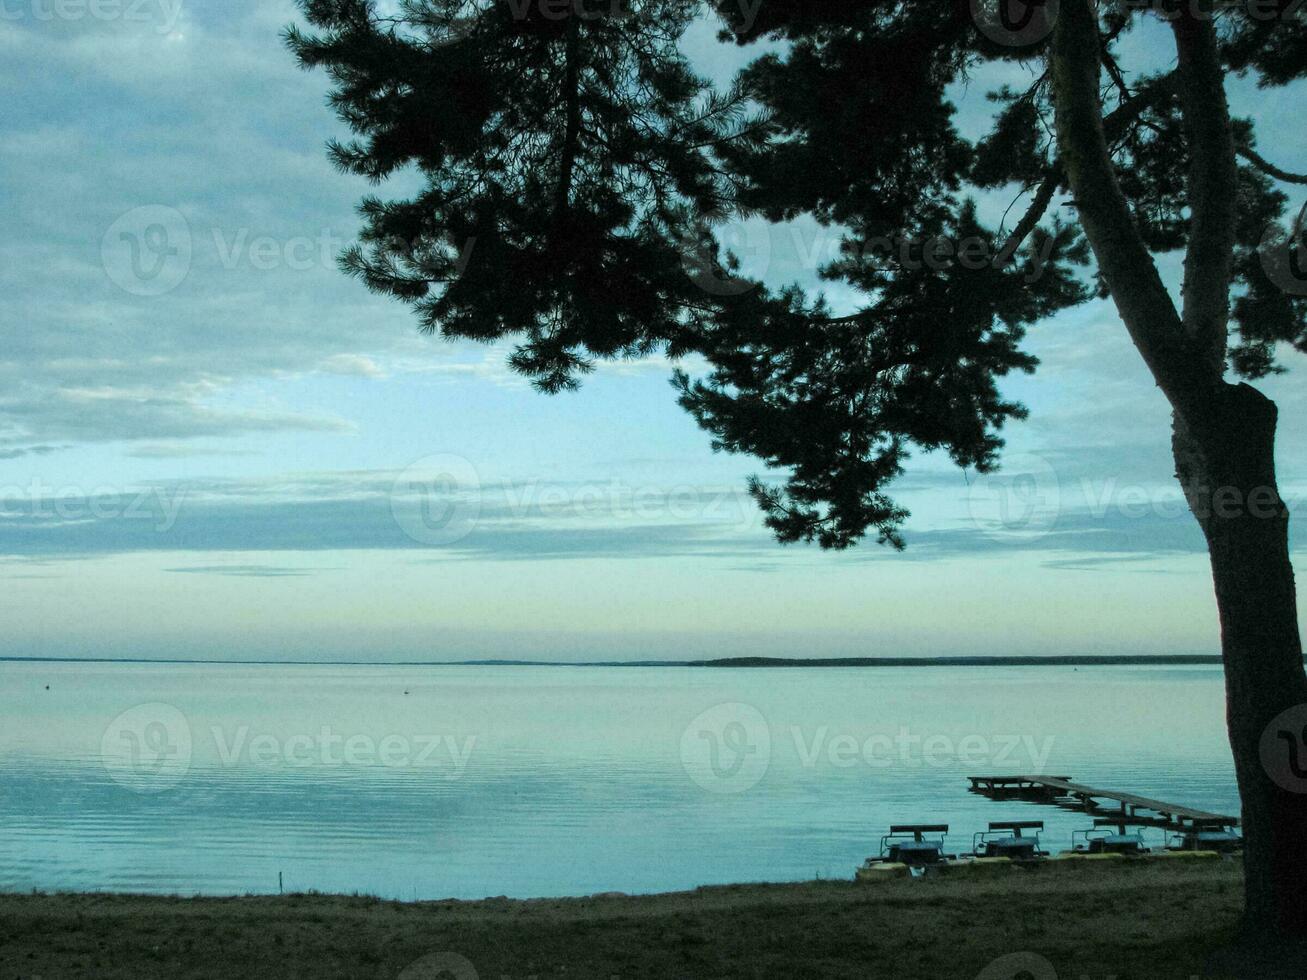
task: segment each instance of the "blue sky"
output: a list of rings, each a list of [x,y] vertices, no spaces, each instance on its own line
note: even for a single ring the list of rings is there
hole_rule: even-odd
[[[872,655],[1217,652],[1216,616],[1201,540],[1170,479],[1168,412],[1109,305],[1095,302],[1036,327],[1029,341],[1043,368],[1008,385],[1033,414],[1012,432],[1004,475],[979,479],[930,456],[915,459],[897,494],[913,512],[903,556],[868,545],[840,555],[773,544],[741,490],[756,461],[712,454],[708,440],[674,404],[663,360],[606,365],[577,394],[541,397],[505,369],[502,349],[447,344],[419,336],[405,307],[371,295],[335,270],[334,255],[359,227],[352,208],[367,186],[332,171],[322,145],[342,128],[325,106],[326,79],[297,70],[278,37],[296,15],[289,0],[130,0],[122,5],[0,0],[0,174],[3,214],[0,374],[0,656],[108,656],[397,660],[477,657],[658,658],[710,655]],[[808,281],[835,238],[807,224],[771,229],[755,224],[724,230],[751,270],[771,282]],[[1259,119],[1261,153],[1288,169],[1307,169],[1298,89],[1267,95],[1238,80],[1231,91],[1236,111]],[[1281,477],[1300,531],[1307,480],[1301,373],[1263,385],[1282,404]],[[742,56],[699,29],[689,43],[704,71],[728,79]],[[995,71],[956,91],[963,126],[978,126]],[[1146,62],[1166,40],[1146,31],[1130,43]],[[993,218],[1008,198],[982,201]]]

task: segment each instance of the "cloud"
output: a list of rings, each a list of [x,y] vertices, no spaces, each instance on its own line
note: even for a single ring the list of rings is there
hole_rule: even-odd
[[[149,443],[135,446],[124,454],[131,458],[144,459],[180,459],[202,457],[245,457],[259,455],[257,451],[173,442],[174,443]]]
[[[0,453],[57,441],[186,440],[264,432],[349,431],[343,420],[247,403],[250,383],[322,371],[359,377],[383,377],[385,358],[429,355],[405,307],[370,294],[338,273],[334,256],[357,231],[353,204],[367,188],[332,171],[321,145],[339,126],[323,103],[327,79],[299,71],[276,29],[296,18],[294,4],[233,2],[208,11],[162,3],[119,5],[158,12],[153,18],[25,17],[5,22],[0,84],[24,97],[12,101],[1,124],[0,182],[6,187],[6,240],[0,247],[4,315],[0,325]],[[132,224],[137,214],[176,216],[163,223]],[[168,280],[149,278],[157,258]]]
[[[0,450],[0,460],[12,460],[28,456],[42,456],[51,454],[59,451],[61,447],[48,445],[37,445]]]
[[[153,484],[112,493],[80,494],[69,488],[0,491],[0,554],[52,560],[145,552],[267,553],[366,550],[410,552],[432,561],[460,560],[511,561],[691,557],[727,562],[732,568],[762,571],[791,564],[946,559],[1031,555],[1050,568],[1084,570],[1122,562],[1142,562],[1204,553],[1205,544],[1195,522],[1174,500],[1159,498],[1144,505],[1109,502],[1099,508],[1063,507],[1049,524],[1011,531],[987,519],[908,531],[908,551],[901,556],[870,543],[836,557],[806,546],[780,547],[767,532],[751,500],[736,487],[632,487],[601,483],[526,481],[485,485],[411,482],[411,476],[387,470],[307,474],[266,481],[235,480]],[[203,564],[194,570],[231,575],[233,567],[253,575],[253,565]],[[1294,499],[1295,523],[1307,507],[1307,499]]]
[[[215,481],[149,485],[113,493],[80,494],[71,488],[44,488],[40,493],[0,489],[0,554],[50,558],[75,558],[139,552],[313,552],[363,549],[425,552],[433,557],[499,560],[700,555],[745,556],[773,548],[749,502],[732,489],[627,488],[601,484],[522,483],[433,489],[429,501],[388,470],[352,473],[310,474],[271,481]],[[427,510],[438,517],[452,507],[460,520],[453,532],[427,536],[420,521]]]
[[[1152,562],[1169,557],[1165,554],[1153,554],[1145,553],[1141,554],[1097,556],[1055,559],[1042,562],[1043,567],[1056,570],[1083,571],[1120,571],[1122,567]],[[1153,567],[1131,569],[1135,571],[1150,574],[1171,574],[1170,570]]]
[[[346,376],[351,376],[372,379],[381,379],[387,376],[386,372],[371,358],[363,355],[355,354],[337,354],[323,360],[318,368],[325,373]]]
[[[343,419],[301,413],[247,408],[223,409],[205,403],[202,391],[191,390],[187,395],[160,395],[146,389],[108,385],[92,388],[65,388],[24,398],[0,398],[0,413],[16,431],[0,438],[0,445],[16,443],[36,432],[70,442],[91,442],[106,438],[117,440],[181,439],[280,431],[322,432],[352,432],[354,425]]]
[[[504,363],[512,344],[437,343],[419,335],[410,310],[340,274],[336,259],[360,228],[354,204],[371,190],[365,181],[335,172],[322,145],[343,127],[325,104],[329,78],[300,70],[280,40],[280,28],[300,17],[292,0],[231,0],[220,5],[175,5],[175,0],[121,5],[143,10],[143,17],[21,17],[5,24],[0,84],[24,97],[10,101],[1,125],[0,186],[6,187],[6,237],[0,245],[0,287],[5,302],[0,332],[0,452],[57,440],[84,445],[125,440],[181,441],[272,432],[348,431],[342,420],[243,403],[253,385],[318,373],[374,380],[407,373],[520,390],[528,384]],[[605,366],[617,375],[668,370],[661,357]]]
[[[1171,501],[1157,500],[1154,506],[1137,512],[1110,506],[1101,512],[1078,508],[1060,510],[1049,526],[1030,529],[1008,529],[988,523],[964,527],[925,530],[907,533],[908,555],[922,559],[996,553],[1057,553],[1077,556],[1075,562],[1082,565],[1089,561],[1144,559],[1170,555],[1200,554],[1207,552],[1204,539],[1195,519]]]
[[[171,573],[215,575],[233,577],[267,578],[300,577],[311,575],[321,570],[293,567],[258,565],[209,565],[168,568],[164,570]]]
[[[328,78],[299,70],[279,40],[279,28],[298,17],[292,0],[244,0],[173,7],[160,0],[147,21],[21,18],[0,33],[0,84],[24,97],[9,100],[1,125],[0,184],[6,188],[6,237],[0,244],[0,461],[72,446],[130,441],[129,457],[160,460],[233,455],[243,450],[213,448],[214,440],[285,433],[348,433],[356,426],[339,414],[279,404],[264,393],[271,383],[323,373],[367,380],[417,374],[466,386],[526,387],[504,364],[510,345],[440,345],[418,335],[410,311],[340,275],[334,256],[359,228],[353,204],[370,188],[330,167],[321,144],[342,128],[325,104]],[[1171,486],[1168,412],[1110,304],[1093,303],[1033,328],[1029,344],[1045,363],[1036,377],[1004,379],[1034,410],[1031,421],[1010,431],[1013,448],[1042,454],[1064,487],[1065,519],[1038,541],[995,537],[956,513],[968,478],[954,469],[914,470],[895,491],[947,501],[945,519],[909,524],[910,557],[1006,553],[1172,554],[1195,547],[1192,519],[1114,524],[1110,516],[1077,526],[1083,481],[1140,484],[1156,496]],[[63,554],[176,549],[421,548],[395,523],[389,495],[394,474],[379,471],[228,485],[176,484],[146,488],[160,520],[181,491],[181,508],[165,532],[146,520],[88,516],[107,499],[82,494],[83,517],[25,521],[0,516],[0,550]],[[702,554],[715,547],[784,561],[817,560],[814,550],[775,548],[747,499],[725,515],[658,513],[649,518],[611,501],[585,514],[535,501],[517,508],[486,496],[474,532],[441,550],[449,554],[494,557]],[[174,247],[187,256],[169,290],[145,296],[109,273],[171,261]],[[1307,481],[1307,430],[1285,424],[1281,441],[1284,479]],[[1288,421],[1307,411],[1300,378],[1266,380]],[[773,273],[781,279],[812,274],[783,232]],[[174,214],[166,243],[126,220],[142,208]],[[749,57],[716,44],[701,24],[693,39],[695,52],[709,61]],[[655,357],[607,366],[616,375],[667,371],[667,362]],[[988,113],[981,84],[974,84],[963,111]],[[883,553],[869,544],[855,552],[858,560]],[[695,432],[684,445],[707,446]]]

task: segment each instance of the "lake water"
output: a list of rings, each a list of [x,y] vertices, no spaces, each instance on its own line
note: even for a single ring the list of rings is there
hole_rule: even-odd
[[[1223,687],[1219,668],[1000,668],[754,669],[106,664],[0,662],[0,890],[61,889],[220,894],[262,893],[311,889],[402,898],[570,895],[606,891],[651,892],[725,882],[849,877],[891,822],[949,822],[958,850],[990,819],[1045,819],[1045,846],[1062,850],[1086,817],[1052,807],[992,801],[967,793],[966,774],[1042,772],[1227,813],[1239,812],[1231,762],[1223,731]]]

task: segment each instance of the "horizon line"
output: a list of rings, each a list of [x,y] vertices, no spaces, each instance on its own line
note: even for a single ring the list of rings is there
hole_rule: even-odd
[[[737,668],[771,669],[784,668],[857,668],[974,666],[1137,666],[1160,665],[1180,666],[1219,665],[1223,662],[1221,655],[1180,654],[1174,655],[973,656],[789,658],[779,657],[740,657],[685,660],[611,660],[589,661],[527,660],[493,658],[485,659],[417,661],[297,660],[245,659],[230,660],[199,658],[0,656],[0,663],[65,663],[265,666],[455,667],[462,666],[502,667],[632,667]]]

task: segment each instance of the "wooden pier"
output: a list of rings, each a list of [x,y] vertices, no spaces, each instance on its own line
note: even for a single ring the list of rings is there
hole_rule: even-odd
[[[1097,788],[1073,782],[1068,776],[1046,776],[1019,775],[1015,776],[970,776],[971,791],[992,799],[1015,799],[1079,809],[1094,815],[1119,817],[1123,823],[1156,826],[1181,831],[1215,827],[1230,828],[1239,826],[1238,818],[1122,792]]]

